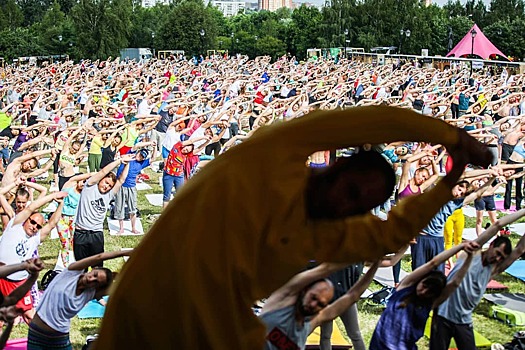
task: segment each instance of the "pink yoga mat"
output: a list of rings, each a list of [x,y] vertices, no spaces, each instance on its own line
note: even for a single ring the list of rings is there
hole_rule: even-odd
[[[497,210],[504,210],[504,201],[502,200],[497,200],[496,202],[495,200],[495,205]],[[516,210],[516,209],[515,205],[511,205],[510,209],[515,210]]]
[[[21,339],[17,339],[9,340],[4,348],[4,350],[18,350],[27,349],[27,338],[23,338]]]

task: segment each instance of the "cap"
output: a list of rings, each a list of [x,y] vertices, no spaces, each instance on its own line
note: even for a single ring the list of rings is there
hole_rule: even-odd
[[[141,149],[139,152],[139,153],[143,158],[147,158],[149,154],[149,151],[146,149]]]

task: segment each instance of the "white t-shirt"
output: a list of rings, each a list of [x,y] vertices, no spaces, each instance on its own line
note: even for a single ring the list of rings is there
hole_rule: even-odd
[[[147,99],[143,99],[139,105],[138,107],[137,114],[138,115],[150,115],[152,110],[154,106],[154,104],[148,104]]]
[[[0,242],[0,262],[1,262],[7,265],[21,263],[31,258],[33,254],[37,249],[40,243],[40,230],[34,236],[30,237],[26,234],[22,224],[18,224],[13,226],[14,218],[9,221],[9,222],[5,229]],[[14,281],[21,281],[28,278],[28,271],[19,271],[7,276],[7,278]]]
[[[83,271],[65,269],[56,276],[49,285],[43,295],[37,310],[38,315],[48,326],[61,333],[69,333],[70,327],[71,319],[78,314],[87,303],[95,297],[96,290],[94,288],[86,289],[79,295],[75,295],[78,281]]]
[[[176,128],[168,128],[164,139],[162,143],[162,147],[166,148],[168,151],[172,151],[171,150],[176,143],[181,141],[181,134],[174,129]]]
[[[200,138],[204,137],[205,133],[205,128],[201,127],[200,127],[196,129],[190,137],[189,140],[191,141]],[[194,149],[195,149],[199,148],[202,144],[206,142],[206,140],[201,140],[194,142]],[[204,148],[199,154],[199,155],[203,153],[204,152]]]

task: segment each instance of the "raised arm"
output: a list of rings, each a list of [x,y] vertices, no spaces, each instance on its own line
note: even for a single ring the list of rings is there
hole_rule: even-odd
[[[129,168],[129,162],[133,160],[134,156],[130,154],[128,154],[121,157],[122,162],[125,166],[122,172],[119,176],[114,186],[111,191],[115,194],[117,193],[125,181],[128,174]]]
[[[56,227],[62,215],[62,212],[64,205],[63,199],[56,199],[56,200],[59,204],[57,208],[49,220],[40,231],[40,240],[42,241],[46,239],[52,230],[52,229]]]
[[[296,275],[280,288],[271,294],[264,305],[263,312],[267,312],[276,309],[278,309],[289,303],[290,299],[294,299],[303,288],[316,281],[322,279],[339,270],[345,268],[349,264],[340,264],[324,263],[312,269],[300,273]]]
[[[25,269],[29,272],[29,276],[22,285],[21,285],[8,295],[4,297],[4,300],[1,305],[3,307],[14,305],[22,298],[24,297],[34,284],[37,280],[39,275],[39,271],[43,270],[44,264],[39,258],[27,260]]]
[[[441,253],[436,256],[431,260],[425,264],[421,266],[415,270],[402,280],[398,287],[398,290],[408,287],[421,280],[421,278],[430,272],[434,270],[440,265],[466,247],[466,243],[462,243],[447,250]]]
[[[130,256],[133,250],[123,250],[119,251],[107,252],[102,253],[89,257],[83,259],[75,262],[69,265],[68,269],[77,271],[84,270],[89,267],[97,265],[102,262],[108,260],[120,257],[126,256]]]
[[[492,275],[494,276],[504,271],[516,260],[525,253],[525,236],[522,236],[520,240],[518,242],[516,246],[512,251],[510,255],[506,257],[503,261],[498,264],[493,271]]]
[[[365,275],[358,280],[344,295],[328,306],[324,309],[316,316],[311,321],[311,332],[318,326],[325,322],[334,320],[352,305],[360,299],[360,297],[370,284],[379,266],[379,262],[375,262],[368,270]]]
[[[23,210],[15,216],[14,225],[18,224],[22,224],[24,222],[35,212],[42,206],[56,199],[59,200],[65,198],[68,194],[65,192],[55,192],[45,196],[36,200],[30,204]]]
[[[109,164],[87,180],[87,183],[89,186],[97,184],[100,181],[109,173],[115,168],[121,164],[122,162],[121,158],[109,163]]]
[[[470,266],[472,259],[473,255],[473,251],[469,250],[465,250],[466,256],[462,266],[454,275],[450,281],[448,281],[440,296],[434,301],[433,308],[437,307],[447,299],[459,286],[461,282],[465,276]],[[476,244],[476,250],[480,248],[480,246]]]

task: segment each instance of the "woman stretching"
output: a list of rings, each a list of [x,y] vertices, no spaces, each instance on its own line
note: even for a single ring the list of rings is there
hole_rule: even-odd
[[[402,281],[390,298],[387,307],[381,316],[373,335],[369,348],[371,350],[408,350],[417,349],[416,343],[423,335],[427,318],[431,310],[440,305],[457,287],[469,268],[472,257],[472,253],[481,247],[475,242],[468,242],[454,247],[435,256],[432,260],[415,270]],[[460,250],[464,250],[468,255],[465,263],[452,280],[447,283],[446,277],[442,272],[434,270]]]

